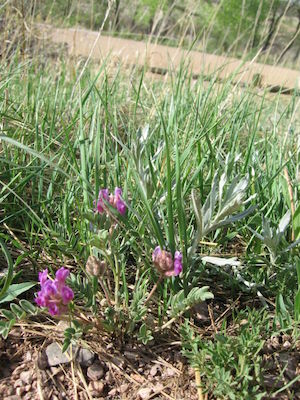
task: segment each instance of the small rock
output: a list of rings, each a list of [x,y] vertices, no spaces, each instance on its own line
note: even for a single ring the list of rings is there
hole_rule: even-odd
[[[25,356],[25,361],[31,361],[32,359],[32,355],[30,351],[28,351]]]
[[[44,351],[40,351],[38,355],[37,362],[38,368],[41,370],[45,370],[48,366],[48,359],[45,351],[43,350]]]
[[[174,369],[171,368],[167,368],[165,375],[169,377],[171,377],[177,374],[176,373],[174,370]]]
[[[31,384],[33,379],[32,372],[33,371],[22,371],[20,375],[20,379],[22,380],[25,385]]]
[[[80,348],[77,354],[76,360],[84,367],[88,367],[91,366],[94,360],[95,356],[90,350],[84,348]]]
[[[104,375],[104,369],[102,365],[99,361],[95,361],[87,370],[87,377],[93,381],[97,381],[101,379]]]
[[[23,383],[21,379],[19,379],[15,381],[13,386],[15,387],[13,388],[22,387],[23,385]]]
[[[152,366],[150,370],[150,374],[153,378],[156,374],[157,375],[159,367],[157,364],[156,364]]]
[[[131,351],[125,351],[124,353],[125,357],[129,359],[130,361],[134,362],[138,360],[139,358],[139,354],[137,352]]]
[[[101,395],[104,389],[104,384],[102,382],[96,381],[91,381],[88,386],[90,391],[92,392],[93,396],[97,395],[97,396]]]
[[[61,347],[55,342],[53,343],[52,343],[46,348],[45,353],[46,351],[47,361],[49,366],[58,366],[56,365],[62,364],[69,363],[70,359],[66,353],[62,353]]]
[[[291,346],[291,344],[288,340],[284,342],[282,347],[286,350],[290,348]]]
[[[10,395],[12,396],[8,396],[3,399],[5,400],[21,400],[21,397],[17,395]]]
[[[206,302],[202,302],[202,303],[197,304],[194,306],[195,314],[196,314],[195,316],[198,321],[202,321],[203,322],[210,320],[210,318],[207,304]]]
[[[152,392],[152,388],[141,388],[138,392],[139,397],[143,400],[147,400],[148,399]]]

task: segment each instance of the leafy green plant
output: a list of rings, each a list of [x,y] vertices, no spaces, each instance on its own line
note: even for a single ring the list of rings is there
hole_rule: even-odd
[[[265,312],[247,311],[239,314],[234,321],[236,325],[237,331],[235,335],[231,335],[227,332],[225,323],[223,325],[222,330],[216,334],[214,340],[205,340],[197,335],[187,320],[182,325],[180,329],[182,338],[182,352],[192,366],[201,372],[203,385],[208,393],[212,393],[220,399],[262,399],[266,393],[260,389],[262,370],[262,358],[260,351],[264,344],[264,338],[268,331],[268,318]]]
[[[28,301],[24,299],[19,301],[19,304],[13,303],[10,304],[10,310],[5,309],[1,309],[0,312],[5,319],[0,320],[0,333],[4,339],[6,339],[11,329],[15,324],[19,320],[23,320],[29,316],[34,316],[38,314],[38,308]]]

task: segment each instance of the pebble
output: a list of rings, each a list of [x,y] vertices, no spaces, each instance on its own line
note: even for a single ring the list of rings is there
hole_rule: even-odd
[[[76,359],[83,367],[87,367],[91,366],[94,360],[95,356],[96,355],[89,350],[84,348],[80,348],[77,354]]]
[[[138,353],[133,351],[128,351],[128,350],[124,352],[124,356],[130,360],[134,362],[139,360],[139,354]]]
[[[31,384],[33,379],[33,376],[31,371],[22,371],[20,375],[20,379],[22,380],[25,385]]]
[[[203,321],[204,322],[210,320],[208,308],[206,301],[198,304],[197,303],[194,307],[194,308],[196,315],[195,315],[197,320],[199,321]]]
[[[102,382],[96,381],[91,381],[88,386],[89,390],[93,393],[93,396],[97,395],[101,395],[104,389],[104,384]]]
[[[285,349],[289,349],[291,346],[291,344],[288,340],[284,342],[282,347]]]
[[[48,359],[45,351],[43,350],[38,353],[37,363],[40,370],[45,370],[48,366]]]
[[[153,378],[156,374],[157,375],[159,367],[157,364],[156,364],[152,366],[150,370],[150,374]]]
[[[62,353],[61,347],[55,342],[53,343],[52,343],[48,346],[47,347],[45,351],[47,358],[48,366],[56,366],[60,364],[62,364],[69,363],[70,359],[67,355],[66,353]]]
[[[104,375],[104,369],[102,365],[99,361],[95,361],[87,370],[87,377],[93,381],[97,381],[101,379]]]
[[[171,377],[177,374],[176,373],[172,368],[167,368],[166,372],[166,376]]]
[[[152,388],[141,388],[138,392],[139,397],[143,400],[147,400],[148,399],[152,392]]]

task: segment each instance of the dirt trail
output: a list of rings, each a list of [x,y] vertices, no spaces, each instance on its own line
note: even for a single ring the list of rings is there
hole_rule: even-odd
[[[39,28],[45,37],[51,38],[55,43],[67,43],[71,55],[82,56],[88,57],[90,55],[94,59],[102,60],[109,56],[116,60],[126,64],[132,64],[140,66],[147,65],[150,70],[155,70],[161,73],[166,72],[169,68],[178,69],[183,60],[189,62],[189,69],[195,77],[201,74],[207,75],[216,74],[221,80],[233,75],[233,81],[244,84],[252,84],[256,81],[258,86],[270,88],[277,91],[281,88],[287,91],[291,91],[294,89],[300,89],[300,72],[295,70],[252,62],[241,63],[243,61],[237,59],[193,51],[189,51],[164,45],[153,44],[131,40],[112,37],[102,35],[98,38],[98,32],[90,31],[82,29],[60,29],[49,26],[39,25]]]

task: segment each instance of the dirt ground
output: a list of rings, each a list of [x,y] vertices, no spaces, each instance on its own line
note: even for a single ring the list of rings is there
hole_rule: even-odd
[[[62,29],[44,25],[37,25],[40,31],[40,35],[45,38],[49,38],[56,43],[64,43],[68,45],[70,55],[79,56],[90,57],[97,60],[114,59],[116,63],[142,66],[147,65],[148,69],[160,73],[164,73],[170,69],[177,70],[183,61],[187,63],[190,71],[195,77],[203,74],[207,76],[217,74],[220,80],[231,77],[233,82],[271,88],[273,91],[282,88],[289,92],[295,88],[300,89],[300,72],[295,70],[258,63],[254,60],[250,62],[243,62],[237,59],[194,51],[189,51],[168,46],[106,36],[101,35],[97,32],[81,29]]]

